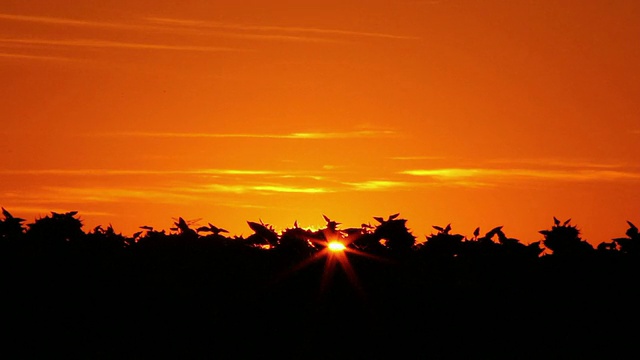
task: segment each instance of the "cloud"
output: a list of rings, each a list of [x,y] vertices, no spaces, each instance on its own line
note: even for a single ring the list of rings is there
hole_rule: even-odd
[[[95,216],[111,216],[115,217],[117,214],[106,212],[86,210],[79,210],[76,208],[69,208],[65,209],[58,207],[52,207],[26,206],[19,205],[17,206],[5,206],[5,208],[11,212],[14,216],[19,217],[15,214],[20,213],[33,213],[42,214],[45,216],[51,214],[51,212],[61,213],[65,213],[71,211],[78,211],[80,216],[84,215]],[[27,220],[25,223],[29,224],[29,219],[24,219]]]
[[[304,171],[295,171],[291,172],[268,170],[242,169],[215,169],[205,168],[203,169],[166,170],[89,169],[37,169],[15,170],[0,170],[0,175],[9,176],[52,176],[75,177],[128,176],[172,176],[176,175],[189,176],[213,176],[192,181],[187,180],[189,185],[178,186],[165,184],[156,182],[157,186],[150,186],[143,188],[117,187],[104,186],[80,188],[52,187],[43,188],[46,194],[35,198],[50,198],[61,199],[60,194],[70,195],[65,200],[77,200],[102,202],[117,199],[165,199],[169,202],[196,199],[194,194],[206,194],[221,193],[240,194],[253,193],[258,194],[281,193],[326,193],[336,191],[326,187],[290,185],[278,182],[277,179],[297,179],[301,178],[322,181],[326,178]],[[264,178],[270,178],[269,182],[264,182]],[[5,191],[5,196],[13,194]],[[206,181],[215,178],[215,182]]]
[[[616,163],[599,163],[581,160],[575,160],[546,158],[548,159],[497,159],[489,160],[488,163],[511,164],[533,165],[546,167],[571,168],[596,168],[603,169],[607,168],[611,169],[616,168],[620,168],[624,166],[624,164]]]
[[[358,138],[381,137],[385,137],[392,136],[396,134],[394,131],[384,131],[362,130],[360,131],[334,132],[306,132],[294,133],[287,135],[287,138],[298,139],[335,139]]]
[[[260,25],[249,25],[223,22],[162,18],[146,18],[147,24],[135,24],[86,20],[56,17],[0,13],[0,20],[8,21],[23,22],[60,26],[100,28],[118,30],[154,31],[173,32],[183,32],[228,37],[244,38],[262,40],[300,41],[309,42],[339,42],[334,38],[329,38],[326,36],[338,36],[398,39],[419,39],[416,37],[384,33],[307,27],[270,26]],[[325,35],[325,37],[311,36],[307,34]]]
[[[269,185],[262,185],[258,186],[250,186],[251,190],[254,190],[260,192],[290,193],[314,193],[312,194],[334,192],[328,189],[317,187],[293,187],[289,186]]]
[[[184,20],[155,19],[150,21],[163,26],[143,24],[129,24],[113,22],[107,22],[83,20],[54,17],[22,15],[12,14],[0,14],[0,20],[26,22],[49,25],[98,28],[118,30],[130,30],[156,32],[160,31],[165,32],[197,33],[203,35],[203,26],[196,26],[198,22],[191,22]],[[302,41],[307,42],[337,42],[333,39],[316,37],[274,34],[257,34],[222,31],[209,31],[204,34],[217,36],[267,40]],[[243,28],[236,27],[232,25],[225,26],[210,26],[209,28],[233,29],[238,30]]]
[[[97,202],[117,202],[125,199],[130,200],[149,201],[151,200],[157,203],[176,204],[181,204],[186,202],[198,200],[198,197],[192,194],[181,193],[174,191],[170,188],[137,188],[101,187],[63,187],[55,186],[53,187],[44,187],[43,190],[50,193],[43,195],[57,202],[76,202],[81,203],[88,202],[92,203]]]
[[[408,182],[385,180],[367,180],[369,181],[357,182],[345,182],[344,184],[352,187],[356,190],[361,191],[380,191],[396,189],[401,188],[407,188],[414,187],[417,185]]]
[[[37,169],[15,170],[0,170],[0,174],[7,175],[49,175],[72,176],[107,176],[130,175],[273,175],[282,174],[281,172],[269,170],[235,169],[214,169],[204,168],[202,169],[168,170],[148,170],[136,169],[132,170],[126,169]]]
[[[426,177],[433,181],[427,185],[433,186],[442,185],[449,185],[473,188],[487,187],[493,185],[486,180],[489,176],[487,171],[483,172],[482,169],[447,168],[443,168],[441,169],[422,169],[406,170],[399,172],[400,174],[421,177]]]
[[[276,184],[262,185],[234,184],[223,184],[213,183],[211,184],[195,184],[191,186],[176,187],[172,186],[159,186],[147,188],[113,187],[100,186],[96,187],[66,187],[58,186],[42,188],[40,193],[31,199],[40,203],[88,203],[111,203],[125,200],[134,201],[148,201],[156,203],[175,204],[193,203],[203,200],[203,195],[210,194],[260,194],[267,195],[271,193],[291,193],[310,194],[329,193],[333,190],[320,187],[304,187],[288,186]],[[19,199],[23,201],[29,199]]]
[[[306,37],[299,36],[267,34],[249,34],[227,33],[213,32],[215,33],[209,33],[210,35],[214,35],[226,37],[241,38],[247,39],[266,40],[281,40],[286,41],[309,42],[315,42],[336,43],[343,42],[338,40],[325,38],[311,37],[306,36]]]
[[[84,134],[87,136],[130,137],[172,138],[250,138],[273,139],[339,139],[362,138],[371,138],[388,137],[397,135],[396,131],[386,130],[362,130],[358,131],[330,132],[300,132],[279,134],[257,133],[209,133],[205,132],[197,133],[157,132],[125,132],[90,134]]]
[[[403,161],[422,160],[440,160],[445,159],[445,157],[439,156],[394,156],[396,157],[391,157],[388,159],[395,160]]]
[[[304,34],[341,35],[341,36],[364,37],[396,39],[420,39],[416,37],[384,33],[334,29],[310,27],[282,26],[262,25],[249,25],[243,24],[222,22],[163,18],[153,18],[147,18],[148,21],[158,24],[163,24],[177,26],[201,28],[216,28],[234,30],[268,32],[278,32]]]
[[[74,206],[79,204],[114,203],[125,201],[142,202],[150,202],[168,204],[183,204],[186,202],[196,201],[200,198],[195,194],[181,193],[169,187],[149,187],[141,188],[110,186],[88,186],[84,187],[62,186],[43,186],[21,194],[12,194],[12,196],[5,196],[10,202],[20,206],[41,206],[44,204],[52,204],[57,207],[63,204],[74,204]]]
[[[477,168],[441,168],[439,169],[417,169],[400,171],[400,174],[431,178],[435,180],[443,181],[481,179],[480,184],[516,179],[539,179],[565,181],[606,181],[629,180],[640,180],[640,173],[634,172],[597,169],[577,169],[567,170],[545,169],[499,169]]]
[[[221,31],[209,31],[203,33],[203,27],[192,24],[188,25],[185,21],[171,21],[168,19],[152,21],[161,24],[161,26],[144,24],[129,24],[113,22],[105,22],[52,17],[9,14],[0,14],[0,20],[26,22],[49,25],[79,27],[99,28],[117,30],[130,30],[154,32],[187,33],[191,34],[196,32],[200,35],[204,34],[217,36],[266,40],[300,41],[309,42],[338,42],[334,39],[316,37],[274,34],[256,34]],[[232,26],[219,26],[211,28],[233,29],[238,30],[239,28]]]
[[[71,26],[91,27],[114,28],[131,28],[137,26],[117,23],[101,22],[54,17],[38,16],[0,13],[0,20],[16,21],[23,22],[39,23],[43,24]]]
[[[41,55],[25,54],[9,53],[0,53],[0,58],[10,59],[25,60],[31,60],[54,61],[73,61],[74,59],[63,57]]]
[[[303,174],[288,174],[280,175],[276,176],[279,178],[286,179],[295,179],[293,178],[300,179],[310,179],[318,181],[327,180],[327,178],[328,177],[319,175],[307,174],[301,173]]]
[[[311,187],[293,186],[281,184],[233,184],[211,183],[212,184],[196,185],[189,187],[184,187],[179,189],[179,191],[187,193],[227,193],[238,194],[257,193],[261,194],[278,193],[289,193],[314,194],[335,192],[334,190],[323,187]]]
[[[178,45],[159,44],[147,43],[135,43],[115,41],[86,39],[66,40],[36,39],[4,38],[0,38],[0,43],[10,44],[31,45],[56,46],[78,47],[99,48],[115,48],[141,50],[156,50],[179,51],[212,52],[247,51],[237,48],[206,46]]]
[[[218,202],[215,206],[222,206],[235,208],[252,209],[273,209],[273,207],[271,206],[260,205],[243,203],[239,202],[221,202],[223,203]]]
[[[482,174],[486,174],[492,170],[480,169],[473,169],[451,168],[445,168],[443,169],[424,169],[404,170],[399,173],[416,176],[421,176],[441,178],[461,178],[475,176]]]
[[[195,170],[194,173],[201,174],[208,174],[231,175],[263,175],[275,174],[279,173],[275,171],[261,170],[247,170],[225,169],[201,169],[199,170]]]

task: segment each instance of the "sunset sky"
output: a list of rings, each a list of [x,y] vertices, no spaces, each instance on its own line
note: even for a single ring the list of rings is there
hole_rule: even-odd
[[[553,217],[571,221],[593,245],[624,235],[627,220],[640,224],[640,1],[437,1],[417,0],[361,1],[121,0],[99,1],[3,0],[0,4],[0,152],[0,206],[29,222],[53,212],[78,211],[87,231],[100,224],[129,236],[143,225],[168,230],[178,216],[204,226],[209,222],[238,236],[252,233],[246,222],[262,220],[281,231],[296,221],[303,227],[324,227],[323,214],[349,228],[373,221],[372,217],[399,213],[419,241],[435,230],[430,226],[451,224],[453,232],[470,236],[477,226],[483,233],[503,224],[505,233],[526,243],[543,239],[538,231],[553,226]]]

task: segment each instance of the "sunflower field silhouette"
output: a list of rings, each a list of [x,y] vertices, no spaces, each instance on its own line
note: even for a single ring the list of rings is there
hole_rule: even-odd
[[[222,358],[255,357],[257,347],[264,354],[301,358],[329,358],[332,352],[323,342],[342,341],[345,355],[381,357],[387,353],[403,359],[414,354],[442,357],[506,355],[510,358],[553,358],[568,353],[580,357],[587,354],[615,355],[632,345],[637,332],[625,330],[640,319],[638,287],[640,271],[640,240],[637,227],[628,220],[625,236],[593,246],[580,238],[580,230],[568,220],[553,219],[549,229],[539,230],[540,240],[527,244],[507,236],[502,225],[483,234],[478,227],[471,236],[455,233],[451,224],[433,227],[434,232],[421,240],[414,236],[399,213],[377,218],[356,228],[340,229],[340,223],[323,214],[326,226],[320,229],[303,229],[296,224],[280,232],[262,221],[246,223],[253,232],[250,236],[236,236],[215,225],[198,226],[177,217],[168,231],[145,226],[131,236],[120,235],[111,225],[84,231],[78,212],[56,213],[27,222],[4,209],[0,225],[0,258],[4,301],[2,315],[9,334],[3,337],[5,345],[21,344],[20,354],[27,357],[56,353],[73,358],[151,358],[171,354],[180,358]],[[331,242],[343,245],[334,252]]]

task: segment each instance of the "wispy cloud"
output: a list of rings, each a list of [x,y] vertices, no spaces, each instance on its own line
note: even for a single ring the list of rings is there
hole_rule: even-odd
[[[383,180],[367,180],[369,181],[357,182],[347,182],[343,183],[357,190],[362,191],[381,191],[414,187],[416,185],[408,182],[399,181]]]
[[[492,170],[480,169],[473,169],[451,168],[446,168],[444,169],[422,169],[404,170],[399,173],[416,176],[422,176],[442,178],[456,178],[476,176],[482,174],[486,174]]]
[[[50,56],[30,54],[5,53],[0,53],[0,58],[8,59],[25,60],[29,60],[52,61],[73,61],[74,59],[63,57]]]
[[[187,51],[202,52],[217,52],[240,51],[248,51],[242,49],[225,47],[203,46],[181,45],[158,44],[148,43],[138,43],[89,39],[64,40],[42,39],[1,38],[0,43],[9,44],[48,46],[82,47],[89,48],[115,48],[126,49],[149,50]]]
[[[604,181],[627,180],[640,180],[640,173],[635,172],[595,169],[582,169],[564,170],[542,169],[498,169],[476,168],[441,168],[439,169],[417,169],[400,171],[401,174],[424,177],[428,177],[437,180],[445,181],[452,180],[459,180],[480,179],[484,182],[497,182],[516,178],[527,179],[539,179],[573,181]]]
[[[507,164],[516,165],[514,164],[539,166],[547,168],[549,167],[564,168],[583,168],[588,169],[592,168],[601,169],[606,169],[621,168],[625,165],[621,163],[610,163],[587,161],[581,160],[559,159],[548,158],[536,159],[531,159],[498,159],[488,160],[487,163],[502,164]]]
[[[157,203],[176,204],[200,200],[197,196],[193,194],[182,193],[174,191],[170,188],[131,188],[109,187],[55,187],[44,187],[43,190],[48,191],[48,197],[59,202],[76,202],[80,203],[89,202],[117,202],[125,199],[129,200],[148,201],[152,201]]]
[[[239,169],[206,169],[163,170],[126,169],[40,169],[6,170],[0,170],[0,174],[5,175],[48,175],[71,176],[107,176],[130,175],[274,175],[283,174],[282,172],[267,170]]]
[[[234,208],[253,209],[273,209],[273,207],[269,206],[252,204],[237,202],[219,202],[215,204],[217,205],[215,206],[222,206]]]
[[[19,206],[43,206],[43,204],[51,204],[57,207],[63,204],[72,204],[75,206],[79,204],[112,203],[124,201],[141,202],[149,202],[169,204],[183,204],[186,202],[193,202],[199,199],[198,194],[180,192],[170,187],[145,187],[143,188],[115,186],[44,186],[39,188],[33,189],[28,192],[9,196],[3,195],[9,203],[13,203]]]
[[[97,133],[85,134],[85,136],[112,137],[139,137],[162,138],[252,138],[275,139],[339,139],[362,138],[368,138],[389,137],[398,135],[395,131],[387,130],[361,130],[357,131],[331,132],[299,132],[278,134],[258,133],[209,133],[205,132],[193,133],[163,132],[126,132],[104,133]]]
[[[283,26],[261,25],[251,25],[234,23],[209,21],[150,17],[146,19],[152,23],[189,27],[237,30],[267,32],[277,32],[307,34],[338,35],[346,36],[365,37],[396,39],[418,39],[418,37],[376,32],[357,31],[340,29],[335,29],[311,27]]]
[[[384,131],[376,130],[378,131],[368,130],[363,130],[359,131],[335,132],[304,132],[288,134],[286,138],[299,139],[331,139],[354,138],[377,137],[386,137],[396,135],[395,131]]]
[[[115,217],[117,214],[106,212],[95,211],[89,210],[85,210],[74,208],[48,207],[34,206],[28,206],[20,205],[14,206],[8,205],[10,206],[4,206],[15,216],[22,212],[27,213],[31,213],[42,214],[45,216],[51,214],[51,212],[61,213],[65,213],[71,211],[79,211],[80,215],[97,216],[111,216]],[[28,224],[30,219],[26,219]]]
[[[326,188],[316,187],[294,187],[290,186],[268,185],[261,185],[259,186],[251,186],[250,189],[255,191],[262,192],[287,193],[314,193],[312,194],[334,192],[331,190]]]
[[[36,23],[52,25],[58,25],[82,27],[118,28],[129,28],[136,27],[138,26],[119,23],[103,22],[84,20],[55,17],[40,16],[26,15],[14,14],[0,13],[0,20],[24,22]]]
[[[391,157],[388,159],[395,160],[403,161],[424,160],[440,160],[445,159],[445,157],[439,156],[394,156],[396,157]]]
[[[326,176],[319,175],[315,175],[311,173],[301,173],[299,174],[285,174],[276,176],[277,178],[286,179],[310,179],[318,181],[328,180]]]
[[[58,26],[98,28],[116,30],[128,30],[183,33],[192,33],[196,32],[200,35],[206,35],[264,40],[294,41],[303,42],[340,42],[334,36],[351,37],[362,37],[396,39],[418,39],[417,37],[376,32],[359,31],[310,27],[281,26],[265,25],[252,25],[213,21],[161,18],[145,18],[146,23],[127,23],[56,17],[0,13],[0,20]]]
[[[176,188],[174,190],[187,193],[196,193],[200,194],[213,193],[219,193],[242,194],[246,193],[251,190],[250,186],[245,185],[241,184],[227,184],[211,183],[213,184],[197,185],[188,187]]]
[[[252,194],[265,195],[283,193],[316,194],[333,192],[330,188],[314,187],[291,186],[275,184],[264,185],[226,184],[207,184],[201,185],[195,184],[189,187],[159,186],[146,188],[116,187],[99,186],[95,187],[73,187],[55,186],[43,187],[32,200],[38,203],[110,203],[124,201],[147,201],[155,203],[176,204],[194,203],[202,201],[203,197],[208,194]],[[29,199],[20,198],[23,203]]]
[[[292,193],[311,194],[328,193],[336,191],[326,187],[313,187],[295,186],[280,184],[234,184],[212,183],[211,184],[199,185],[177,189],[180,191],[187,193],[198,193],[202,194],[207,193],[224,193],[241,194],[256,193],[260,194],[279,193]]]
[[[157,25],[143,24],[137,24],[99,21],[84,20],[54,17],[22,15],[14,14],[0,14],[0,20],[10,21],[27,22],[47,25],[77,27],[97,28],[113,30],[130,30],[152,32],[177,33],[189,34],[208,35],[223,37],[240,38],[262,40],[272,40],[306,42],[338,42],[334,39],[317,37],[280,34],[262,34],[239,32],[235,26],[209,27],[211,29],[203,33],[203,27],[199,26],[188,26],[184,23],[179,21],[151,21]],[[216,28],[226,31],[215,31]],[[231,29],[237,30],[233,32],[227,31]]]
[[[337,43],[344,42],[336,39],[335,39],[305,36],[281,35],[275,34],[244,34],[240,33],[218,32],[213,32],[208,35],[223,36],[221,37],[239,38],[261,40],[278,40],[282,41],[305,42],[332,43]]]
[[[134,169],[8,169],[0,170],[0,176],[21,176],[75,178],[89,178],[102,179],[103,183],[112,177],[133,177],[142,176],[148,179],[149,184],[160,184],[157,188],[159,192],[183,193],[187,194],[196,192],[201,193],[230,193],[234,194],[255,193],[327,193],[341,190],[335,188],[335,183],[331,178],[332,174],[320,175],[314,170],[286,170],[232,169],[218,169],[204,168],[202,169],[156,170]],[[184,187],[173,186],[169,188],[164,185],[167,180],[174,180],[178,178],[192,184]],[[125,192],[121,194],[136,197],[138,193]],[[7,197],[12,196],[10,192],[5,192],[3,196],[0,192],[0,197]],[[96,193],[105,194],[100,187]],[[296,186],[306,182],[308,186]],[[112,192],[106,196],[114,196]],[[326,186],[318,186],[322,183]]]

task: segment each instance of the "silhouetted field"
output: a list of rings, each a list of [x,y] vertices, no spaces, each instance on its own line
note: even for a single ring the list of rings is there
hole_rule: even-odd
[[[554,218],[550,228],[539,231],[545,240],[527,245],[508,237],[499,226],[481,235],[479,228],[469,237],[452,232],[451,226],[434,226],[435,233],[419,243],[397,213],[386,218],[375,217],[376,225],[363,224],[360,228],[340,229],[340,224],[326,217],[327,227],[314,231],[294,226],[279,233],[263,222],[247,222],[254,233],[248,237],[226,236],[227,231],[210,224],[194,229],[181,217],[168,232],[144,226],[131,237],[120,235],[110,226],[85,232],[76,212],[54,213],[28,224],[3,209],[4,219],[0,221],[0,261],[2,268],[4,350],[12,358],[144,359],[148,358],[260,358],[274,356],[281,358],[541,358],[620,358],[637,354],[639,310],[640,236],[632,222],[620,238],[592,246],[580,238],[577,227]],[[344,252],[329,252],[330,241],[339,241],[347,247]]]

